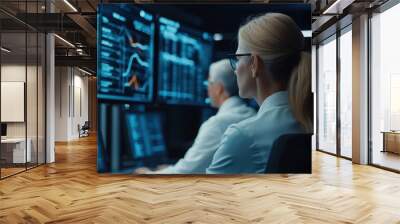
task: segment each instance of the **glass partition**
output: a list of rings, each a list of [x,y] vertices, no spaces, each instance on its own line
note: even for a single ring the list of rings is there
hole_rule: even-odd
[[[27,50],[28,54],[27,69],[27,96],[26,100],[27,108],[26,106],[27,114],[27,150],[30,151],[29,156],[27,163],[28,169],[37,165],[38,155],[38,138],[37,140],[38,124],[38,88],[38,50],[37,46],[38,44],[38,36],[36,32],[27,32]]]
[[[26,111],[27,69],[26,63],[27,59],[27,50],[26,46],[27,36],[25,32],[14,32],[4,33],[1,34],[1,45],[3,50],[1,50],[1,110],[2,135],[1,146],[2,170],[1,169],[2,178],[26,170],[26,162],[30,162],[31,152],[29,149],[30,143],[27,139]]]
[[[37,165],[45,163],[45,60],[46,56],[45,47],[46,42],[44,33],[13,17],[13,15],[0,12],[0,81],[0,110],[1,132],[0,157],[0,179],[4,178],[37,166]],[[0,7],[10,9],[14,9],[18,11],[16,17],[23,18],[26,12],[31,13],[40,13],[44,12],[45,1],[0,1]]]

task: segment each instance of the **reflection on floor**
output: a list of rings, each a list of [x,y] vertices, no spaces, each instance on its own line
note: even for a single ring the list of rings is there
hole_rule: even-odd
[[[400,178],[399,174],[368,166],[352,164],[350,161],[319,152],[313,152],[313,171],[312,175],[218,176],[142,176],[97,174],[96,169],[97,146],[95,138],[89,137],[74,142],[56,145],[56,163],[45,165],[0,181],[0,223],[180,223],[358,223],[399,223],[400,217]]]
[[[28,163],[25,168],[25,164],[21,164],[15,165],[11,164],[7,165],[2,164],[3,166],[0,171],[1,175],[1,178],[4,178],[14,174],[16,174],[18,173],[37,166],[36,163]]]
[[[400,171],[400,155],[398,154],[393,153],[389,152],[382,152],[377,150],[375,151],[374,151],[372,159],[373,159],[373,164],[375,164],[393,169],[398,170]]]
[[[14,174],[25,170],[25,168],[1,168],[1,178],[3,178]]]

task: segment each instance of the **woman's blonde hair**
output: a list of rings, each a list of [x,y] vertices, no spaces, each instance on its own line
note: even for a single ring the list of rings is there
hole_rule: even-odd
[[[267,67],[274,81],[284,84],[287,87],[289,95],[289,102],[295,118],[299,121],[307,132],[312,132],[313,126],[313,108],[312,110],[313,99],[311,91],[311,57],[309,53],[304,51],[304,37],[301,31],[297,25],[289,16],[278,13],[268,13],[252,19],[240,28],[238,36],[252,52],[258,54],[268,66]]]

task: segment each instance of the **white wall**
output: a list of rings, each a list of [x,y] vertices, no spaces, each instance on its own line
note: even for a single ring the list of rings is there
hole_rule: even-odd
[[[81,76],[84,74],[75,69],[74,81],[73,85],[74,85],[74,110],[72,122],[72,136],[77,137],[79,133],[77,128],[78,124],[83,125],[85,121],[88,121],[88,77]],[[77,76],[77,71],[78,71],[78,75]]]
[[[1,80],[4,81],[18,81],[25,82],[25,63],[24,65],[14,64],[11,64],[7,65],[2,65],[1,68]],[[28,69],[29,71],[29,66]]]
[[[58,141],[68,141],[79,138],[78,125],[83,125],[85,121],[88,121],[88,78],[81,72],[78,69],[70,67],[56,67],[56,75],[55,112],[56,127],[55,140]],[[78,108],[80,104],[82,108]]]
[[[68,141],[68,106],[69,108],[68,102],[69,98],[68,93],[69,82],[68,69],[67,67],[56,67],[55,70],[55,141]]]

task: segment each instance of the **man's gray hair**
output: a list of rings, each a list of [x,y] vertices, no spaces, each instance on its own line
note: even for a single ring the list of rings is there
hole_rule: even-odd
[[[210,77],[210,81],[214,82],[218,82],[222,84],[225,90],[229,95],[230,96],[234,96],[238,94],[238,89],[236,76],[233,71],[231,67],[230,63],[228,59],[223,59],[218,61],[211,64],[210,67],[209,71]]]

